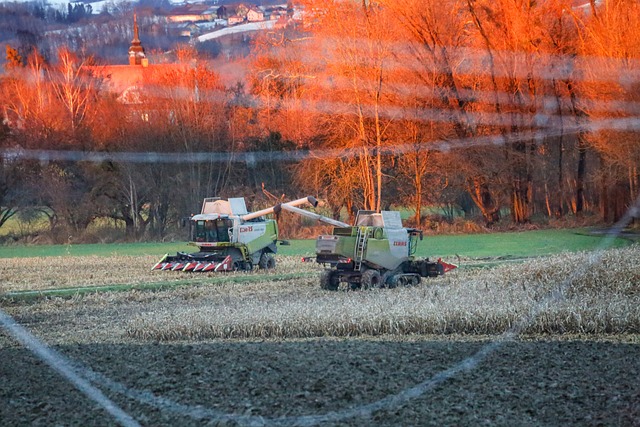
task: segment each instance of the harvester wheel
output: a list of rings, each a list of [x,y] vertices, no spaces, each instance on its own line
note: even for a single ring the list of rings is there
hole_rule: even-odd
[[[361,288],[364,289],[379,288],[382,284],[382,282],[380,274],[377,270],[371,269],[366,271],[362,274],[361,281]]]
[[[340,281],[339,279],[338,272],[334,270],[324,270],[321,275],[320,280],[320,284],[322,289],[326,290],[335,291],[338,289]]]
[[[275,268],[276,264],[276,261],[273,255],[266,253],[262,253],[258,264],[260,269],[271,269]]]
[[[395,275],[394,271],[386,271],[381,277],[381,282],[380,287],[385,288],[395,288],[397,285],[396,275]]]
[[[395,288],[399,285],[399,281],[400,277],[398,274],[391,274],[389,278],[388,278],[386,282],[386,286],[391,289],[391,288]]]

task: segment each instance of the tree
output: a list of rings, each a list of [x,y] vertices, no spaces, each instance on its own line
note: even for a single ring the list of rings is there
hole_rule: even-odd
[[[49,69],[49,78],[52,84],[52,88],[63,108],[66,116],[65,122],[70,132],[70,136],[78,142],[80,135],[86,116],[91,104],[97,96],[97,90],[94,78],[88,70],[87,65],[88,59],[80,59],[66,48],[61,48],[58,52],[58,65]]]
[[[600,161],[599,175],[601,188],[600,201],[602,217],[606,221],[615,221],[622,217],[627,208],[639,193],[639,174],[637,166],[640,162],[640,145],[636,128],[625,125],[631,117],[635,119],[636,114],[630,106],[640,101],[640,82],[632,77],[636,74],[635,63],[640,57],[640,7],[635,1],[617,0],[592,9],[592,14],[588,16],[574,15],[580,24],[580,52],[586,57],[584,73],[586,78],[580,87],[580,91],[588,101],[584,103],[584,113],[595,126],[594,130],[587,135],[583,149],[585,154],[588,146],[595,148]],[[602,104],[616,106],[620,108],[602,108]]]
[[[47,65],[44,58],[35,51],[27,57],[26,67],[17,67],[9,69],[3,86],[4,92],[4,98],[5,119],[13,129],[19,130],[14,136],[19,144],[25,148],[42,147],[50,139],[56,127],[58,112],[54,106],[54,98],[46,79],[46,71]]]
[[[382,205],[383,193],[383,149],[391,116],[385,113],[383,106],[387,102],[388,92],[386,87],[392,52],[390,42],[393,38],[392,27],[388,25],[387,10],[376,3],[363,1],[362,3],[337,1],[325,2],[310,1],[303,2],[308,13],[307,24],[314,41],[309,46],[317,51],[316,58],[325,58],[323,62],[317,65],[317,79],[319,83],[332,82],[336,85],[331,91],[324,91],[324,102],[333,103],[332,113],[325,118],[325,125],[329,126],[329,135],[333,145],[349,150],[356,160],[347,163],[357,167],[360,178],[357,183],[360,188],[364,208],[379,211]]]
[[[226,95],[217,74],[195,58],[195,52],[189,48],[178,49],[178,63],[171,67],[167,66],[161,71],[146,76],[142,107],[148,110],[145,114],[145,123],[160,130],[163,134],[164,147],[165,151],[187,153],[228,152],[235,149],[227,137],[227,127],[225,107]],[[175,177],[179,191],[174,195],[179,212],[190,213],[202,202],[203,198],[220,193],[227,185],[230,175],[230,165],[217,163],[206,159],[187,163]]]
[[[0,154],[0,228],[12,217],[16,214],[25,201],[23,183],[25,176],[24,168],[19,159],[12,159],[8,156]],[[9,135],[9,131],[5,123],[1,121],[0,126],[0,149],[3,150],[8,147]],[[4,83],[3,79],[0,79],[0,86]]]
[[[489,61],[489,79],[495,95],[493,106],[495,112],[509,119],[499,130],[505,141],[504,158],[511,166],[510,203],[512,219],[517,223],[528,222],[533,210],[533,173],[536,162],[535,138],[526,135],[527,129],[536,129],[536,113],[543,105],[539,96],[545,92],[545,81],[537,76],[539,66],[543,61],[544,46],[543,39],[545,33],[542,27],[542,16],[546,11],[545,7],[529,2],[522,2],[518,0],[504,0],[496,2],[482,2],[468,0],[468,7]]]
[[[424,121],[436,124],[434,133],[429,136],[430,141],[453,141],[459,149],[450,151],[449,156],[459,156],[457,163],[459,171],[451,171],[456,174],[464,169],[466,175],[462,181],[467,183],[466,188],[481,212],[487,224],[493,224],[500,219],[500,205],[495,184],[486,173],[485,162],[486,157],[495,157],[495,147],[488,145],[484,151],[475,149],[476,143],[482,136],[495,132],[491,125],[483,125],[482,112],[487,111],[487,79],[482,77],[483,63],[478,60],[482,54],[475,50],[477,43],[470,35],[468,3],[456,0],[439,1],[403,0],[386,0],[381,3],[390,10],[389,14],[402,31],[401,40],[408,40],[405,45],[395,44],[395,55],[405,74],[404,80],[416,87],[413,98],[404,101],[420,110]],[[449,10],[449,13],[442,13],[443,9]],[[464,149],[468,144],[471,151]]]
[[[277,32],[270,32],[256,38],[254,42],[253,57],[248,78],[250,86],[250,93],[260,102],[256,106],[261,136],[267,135],[274,131],[278,132],[284,140],[293,141],[298,148],[305,148],[317,132],[317,89],[314,85],[317,68],[314,64],[308,64],[304,59],[308,39],[294,29],[285,28]]]
[[[19,53],[17,49],[12,48],[8,43],[5,48],[6,54],[6,58],[5,69],[10,70],[14,68],[21,67],[23,66],[23,58]]]
[[[88,226],[98,215],[96,206],[92,191],[95,186],[96,175],[95,174],[94,165],[87,163],[61,163],[53,162],[43,166],[35,184],[47,182],[47,186],[41,186],[40,192],[41,198],[41,206],[47,206],[53,211],[56,218],[63,227],[57,232],[62,233],[62,238],[65,242],[68,238],[79,238],[86,230]]]

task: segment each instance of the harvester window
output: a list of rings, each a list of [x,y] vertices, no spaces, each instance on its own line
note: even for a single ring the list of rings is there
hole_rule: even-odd
[[[369,226],[382,227],[384,226],[382,217],[380,214],[372,213],[365,213],[366,211],[360,211],[358,215],[356,224],[359,226]]]
[[[222,219],[217,221],[217,241],[224,242],[230,242],[229,235],[229,229],[232,225],[232,221],[228,219]]]
[[[414,255],[417,249],[418,239],[418,234],[414,233],[410,233],[409,236],[409,256]]]
[[[214,242],[218,241],[218,233],[216,227],[216,221],[205,221],[206,237],[206,241],[209,242]]]
[[[195,222],[195,223],[192,230],[192,237],[194,241],[201,242],[206,241],[205,221],[199,220]]]
[[[373,225],[372,222],[372,217],[368,215],[362,215],[357,218],[357,226],[369,226]]]

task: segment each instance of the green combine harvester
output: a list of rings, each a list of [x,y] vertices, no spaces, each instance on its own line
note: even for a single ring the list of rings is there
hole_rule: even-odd
[[[420,283],[422,277],[436,277],[456,268],[456,265],[447,263],[441,260],[416,259],[414,255],[417,248],[418,239],[422,240],[422,231],[411,228],[403,228],[400,213],[395,211],[383,211],[379,213],[363,210],[358,212],[354,226],[292,206],[282,204],[281,208],[334,226],[332,235],[319,235],[316,240],[316,262],[328,266],[321,275],[320,284],[323,289],[336,291],[342,283],[346,283],[351,289],[383,287],[395,287],[401,285],[415,285]],[[314,257],[307,257],[304,261],[310,261]]]
[[[194,253],[179,252],[175,255],[166,254],[151,270],[198,272],[252,270],[256,265],[261,269],[273,269],[276,264],[274,256],[277,252],[278,230],[277,222],[273,219],[265,219],[265,215],[280,211],[281,206],[297,206],[308,203],[316,207],[317,201],[312,197],[306,197],[251,213],[246,210],[245,198],[230,198],[226,200],[218,198],[206,198],[203,203],[201,213],[190,218],[190,244],[198,247],[200,252]]]

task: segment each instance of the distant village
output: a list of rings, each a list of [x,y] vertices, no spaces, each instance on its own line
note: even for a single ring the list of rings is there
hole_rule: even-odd
[[[166,17],[171,34],[178,36],[193,38],[209,33],[244,24],[257,24],[262,23],[262,28],[282,28],[294,17],[294,10],[286,4],[263,6],[250,3],[222,4],[186,3],[175,7],[169,11]]]
[[[294,17],[294,10],[286,4],[278,4],[263,6],[248,3],[216,4],[197,3],[177,5],[163,12],[156,12],[156,16],[162,19],[169,33],[176,37],[189,37],[192,42],[200,42],[228,35],[270,28],[285,27]],[[133,12],[133,37],[128,52],[128,64],[110,63],[91,68],[94,74],[104,77],[109,90],[113,91],[119,95],[118,100],[125,104],[140,104],[140,92],[145,84],[144,76],[153,70],[181,69],[184,65],[164,61],[157,63],[150,61],[140,36],[137,14]]]

